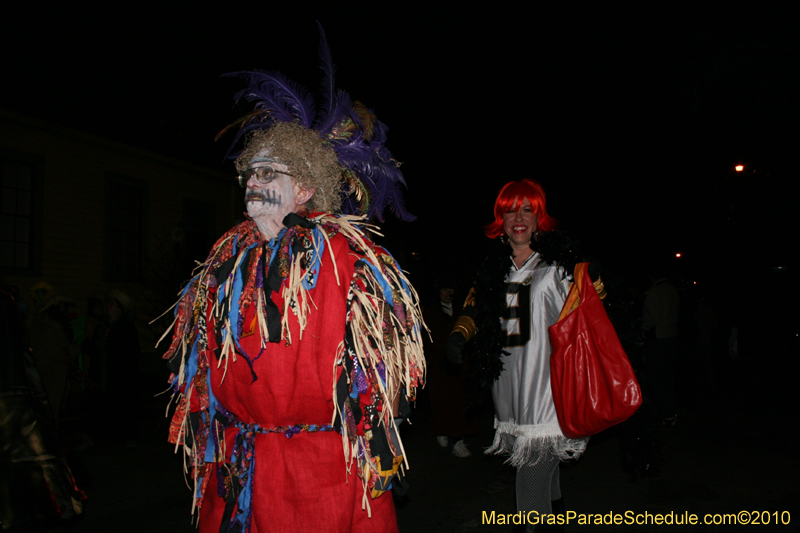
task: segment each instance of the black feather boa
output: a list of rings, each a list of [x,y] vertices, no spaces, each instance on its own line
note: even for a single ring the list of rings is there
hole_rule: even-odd
[[[564,267],[566,273],[572,274],[578,262],[590,262],[589,273],[592,280],[596,280],[599,275],[599,263],[582,254],[581,247],[581,241],[573,238],[564,231],[557,228],[556,230],[540,234],[539,240],[531,242],[531,248],[535,251],[539,253],[543,261],[548,264],[556,264]]]
[[[506,306],[506,296],[505,278],[512,266],[512,260],[507,246],[499,246],[486,257],[478,271],[473,284],[477,309],[475,320],[477,332],[471,343],[467,344],[465,355],[469,370],[467,382],[467,396],[470,409],[478,409],[490,395],[492,385],[499,377],[503,369],[503,357],[509,354],[503,350],[505,336],[499,319],[504,313]]]

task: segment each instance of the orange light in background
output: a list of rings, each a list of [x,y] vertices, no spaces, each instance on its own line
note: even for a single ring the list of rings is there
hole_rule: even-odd
[[[735,166],[735,170],[738,172],[742,172],[745,166],[740,164]]]
[[[682,254],[681,253],[677,253],[676,252],[675,257],[678,258],[682,257]]]

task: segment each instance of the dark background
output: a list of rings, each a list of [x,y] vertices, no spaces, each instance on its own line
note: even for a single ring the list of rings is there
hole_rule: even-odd
[[[737,370],[718,375],[722,393],[705,413],[693,408],[667,440],[664,478],[649,482],[650,492],[608,475],[618,470],[617,448],[600,454],[601,438],[573,477],[585,483],[565,483],[576,509],[604,513],[615,502],[655,511],[679,509],[688,501],[704,512],[738,508],[784,510],[796,489],[797,458],[784,444],[796,442],[796,387],[798,340],[798,246],[797,163],[800,150],[800,21],[795,3],[709,1],[688,3],[614,2],[487,2],[474,9],[461,2],[449,10],[430,4],[370,4],[367,8],[333,1],[318,7],[282,8],[272,1],[204,8],[198,4],[113,3],[88,9],[73,3],[25,8],[6,3],[0,10],[0,107],[235,175],[232,163],[224,161],[230,138],[214,143],[215,133],[247,112],[232,101],[242,82],[219,75],[240,70],[275,69],[315,91],[319,82],[317,19],[324,25],[337,69],[337,85],[373,109],[390,128],[388,146],[404,165],[409,210],[419,218],[412,224],[386,219],[387,245],[417,281],[442,269],[470,275],[491,244],[482,234],[498,190],[506,181],[529,177],[539,180],[548,192],[548,210],[601,261],[611,297],[647,289],[651,264],[666,260],[683,288],[697,286],[714,296],[724,337],[736,325],[743,340]],[[123,464],[111,447],[91,449],[85,461],[97,470],[94,524],[123,522],[136,532],[160,510],[189,527],[187,492],[179,477],[150,491],[153,478],[181,468],[163,455],[163,426],[152,426],[152,439]],[[431,481],[423,477],[453,458],[445,455],[410,454],[423,459],[415,484],[422,489],[399,519],[410,531],[412,520],[450,509],[437,503],[449,489],[470,513],[482,507],[471,469],[447,464],[456,474]],[[501,499],[511,508],[513,484],[509,477]],[[628,495],[632,488],[647,496],[647,506]],[[500,463],[475,462],[493,475]],[[110,488],[105,479],[118,479],[118,488]],[[640,302],[626,306],[636,316]],[[161,421],[162,402],[153,411]]]
[[[220,78],[221,73],[258,68],[278,70],[316,92],[319,83],[317,19],[324,25],[337,69],[337,85],[368,105],[391,128],[388,145],[402,165],[408,185],[407,205],[419,219],[410,225],[386,218],[387,240],[408,265],[440,269],[456,260],[472,266],[485,253],[481,227],[490,221],[493,200],[500,186],[511,179],[536,178],[546,187],[550,212],[606,264],[642,266],[683,252],[682,275],[728,283],[755,273],[769,277],[773,267],[793,264],[798,224],[795,173],[798,148],[800,65],[796,10],[791,2],[742,8],[738,3],[718,1],[662,5],[639,3],[490,3],[474,9],[374,5],[363,9],[351,4],[327,3],[320,7],[283,8],[272,2],[214,7],[120,4],[111,9],[82,9],[72,4],[45,8],[3,7],[1,107],[233,174],[233,164],[223,161],[231,136],[215,143],[214,134],[249,110],[233,104],[233,94],[243,86],[241,80]],[[746,171],[737,175],[731,168],[744,162]],[[718,271],[737,270],[723,281]]]

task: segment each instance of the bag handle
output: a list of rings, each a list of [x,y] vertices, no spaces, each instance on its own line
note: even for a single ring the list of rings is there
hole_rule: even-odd
[[[576,264],[572,286],[559,316],[558,321],[562,320],[572,311],[578,306],[580,297],[584,290],[584,282],[589,263],[587,261]]]

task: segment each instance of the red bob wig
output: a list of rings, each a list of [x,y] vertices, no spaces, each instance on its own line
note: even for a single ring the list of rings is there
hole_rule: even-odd
[[[491,238],[496,238],[504,232],[503,215],[510,211],[516,211],[524,199],[528,199],[537,217],[539,231],[551,231],[557,227],[557,221],[548,215],[546,211],[546,198],[544,190],[539,183],[530,178],[506,183],[501,189],[495,202],[494,209],[495,220],[484,228],[485,234]]]

